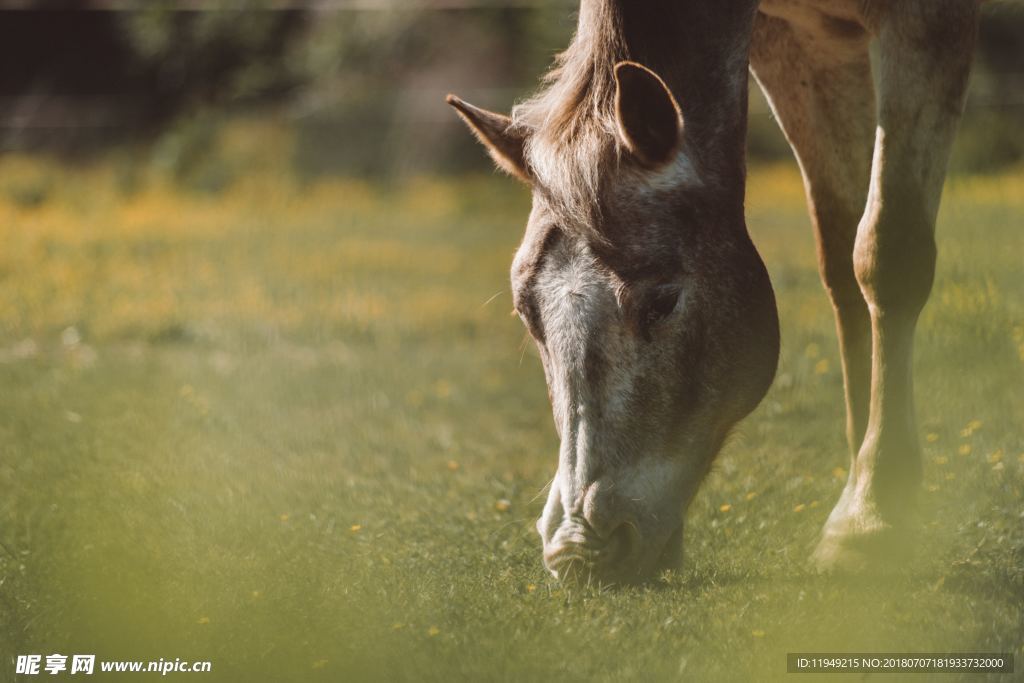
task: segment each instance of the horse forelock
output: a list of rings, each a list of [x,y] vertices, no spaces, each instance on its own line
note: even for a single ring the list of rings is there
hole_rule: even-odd
[[[614,108],[615,93],[614,64],[627,56],[617,32],[611,29],[612,24],[591,12],[583,12],[576,35],[567,50],[559,55],[554,66],[544,78],[544,86],[537,94],[516,106],[512,113],[513,124],[526,135],[525,157],[536,189],[565,220],[564,230],[594,232],[600,221],[602,180],[606,170],[618,164],[622,153],[617,135]]]

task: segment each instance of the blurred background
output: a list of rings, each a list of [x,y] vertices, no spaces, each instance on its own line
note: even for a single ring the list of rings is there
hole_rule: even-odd
[[[317,0],[284,2],[280,0],[140,2],[109,0],[5,0],[0,30],[0,152],[34,152],[78,161],[113,152],[130,157],[131,163],[156,166],[195,189],[220,190],[242,170],[229,159],[217,158],[218,147],[212,144],[235,119],[258,117],[270,120],[294,137],[283,162],[303,178],[331,174],[380,178],[486,169],[488,164],[442,101],[450,90],[478,104],[503,111],[532,91],[555,53],[566,46],[575,24],[573,0]],[[1024,114],[1024,2],[999,2],[986,5],[968,107],[954,157],[954,172],[992,172],[1022,160],[1024,139],[1019,122]],[[754,163],[787,158],[790,153],[755,86],[751,100],[750,155]]]

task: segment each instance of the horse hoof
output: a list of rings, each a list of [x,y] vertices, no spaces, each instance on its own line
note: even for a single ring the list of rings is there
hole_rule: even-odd
[[[878,524],[869,529],[851,530],[841,530],[825,529],[811,557],[812,566],[820,573],[860,574],[886,573],[906,566],[912,556],[913,538],[906,528]]]

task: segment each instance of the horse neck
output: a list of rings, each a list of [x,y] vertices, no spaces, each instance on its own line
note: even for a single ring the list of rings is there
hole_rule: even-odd
[[[683,114],[686,149],[707,175],[728,190],[729,199],[742,202],[745,173],[745,147],[747,120],[747,72],[750,41],[757,0],[729,0],[717,3],[698,0],[582,0],[577,38],[584,40],[600,53],[593,56],[608,68],[617,61],[627,59],[639,62],[659,73],[677,99]]]

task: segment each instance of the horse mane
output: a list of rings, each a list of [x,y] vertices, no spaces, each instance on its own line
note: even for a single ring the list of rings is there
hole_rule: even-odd
[[[582,2],[577,30],[567,49],[556,57],[555,63],[543,78],[541,91],[512,108],[512,124],[522,132],[526,140],[525,157],[538,190],[577,227],[595,225],[600,209],[599,197],[601,169],[608,164],[616,163],[621,152],[616,134],[614,65],[628,55],[611,1]]]

